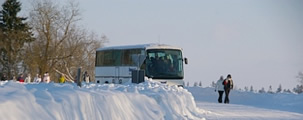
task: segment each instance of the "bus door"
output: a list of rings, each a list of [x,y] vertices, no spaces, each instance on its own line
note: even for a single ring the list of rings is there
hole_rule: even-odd
[[[115,67],[114,71],[114,75],[112,79],[111,83],[117,83],[117,82],[119,78],[119,67]]]

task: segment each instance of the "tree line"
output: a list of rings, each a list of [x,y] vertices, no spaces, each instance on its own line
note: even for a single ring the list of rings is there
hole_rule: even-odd
[[[104,35],[99,36],[99,35],[83,28],[79,23],[81,20],[81,14],[77,3],[69,1],[63,4],[55,3],[53,1],[49,0],[36,1],[31,4],[31,8],[26,17],[21,17],[17,15],[21,10],[21,3],[16,0],[6,0],[2,5],[2,9],[0,13],[0,75],[7,75],[10,79],[14,76],[18,76],[23,73],[34,75],[37,74],[41,74],[48,72],[54,82],[58,82],[59,75],[65,75],[67,81],[73,81],[76,76],[76,70],[81,66],[83,71],[87,71],[90,75],[94,75],[95,52],[97,48],[102,47],[109,39]]]

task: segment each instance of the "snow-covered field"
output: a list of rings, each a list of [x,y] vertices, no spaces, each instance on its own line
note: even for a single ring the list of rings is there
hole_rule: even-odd
[[[11,81],[7,82],[0,82],[0,120],[79,120],[162,120],[178,120],[191,119],[195,120],[204,119],[259,119],[263,120],[278,119],[295,119],[299,120],[303,118],[303,95],[291,94],[259,94],[247,92],[232,91],[230,96],[231,104],[220,104],[216,103],[217,99],[217,94],[213,88],[187,87],[185,89],[176,87],[170,87],[153,81],[149,81],[139,84],[132,84],[130,83],[122,85],[116,84],[108,84],[100,85],[92,84],[84,85],[80,88],[73,84],[59,84],[53,83],[47,84],[43,83],[39,84],[29,84],[17,83]]]

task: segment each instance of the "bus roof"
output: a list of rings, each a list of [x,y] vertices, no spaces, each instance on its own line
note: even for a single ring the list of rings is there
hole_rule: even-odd
[[[164,44],[160,44],[152,43],[150,44],[146,44],[130,45],[118,46],[104,47],[97,49],[97,51],[110,50],[118,50],[133,49],[147,49],[145,50],[150,49],[173,49],[182,50],[182,48],[168,45]]]

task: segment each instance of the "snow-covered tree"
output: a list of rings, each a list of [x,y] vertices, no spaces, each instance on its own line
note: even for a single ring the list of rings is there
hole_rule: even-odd
[[[215,87],[216,85],[217,84],[213,81],[212,80],[211,87]]]
[[[196,87],[198,86],[198,83],[196,82],[195,81],[193,86]]]
[[[202,82],[200,80],[199,85],[201,88],[202,86]]]
[[[286,93],[291,93],[291,90],[289,89],[284,89],[283,92]]]
[[[281,93],[282,91],[282,86],[281,83],[277,89],[276,93]]]
[[[299,94],[303,93],[303,85],[298,85],[294,88],[293,89],[294,92]]]
[[[248,87],[246,85],[244,88],[245,92],[248,92]]]
[[[250,92],[254,92],[253,86],[250,87]]]
[[[259,91],[259,93],[265,93],[266,92],[263,86]]]
[[[272,89],[272,86],[270,84],[268,91],[266,92],[270,93],[274,93]]]
[[[298,85],[294,88],[293,89],[294,92],[299,94],[302,93],[303,93],[303,72],[299,72],[297,77],[299,82],[299,85]]]

